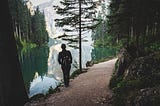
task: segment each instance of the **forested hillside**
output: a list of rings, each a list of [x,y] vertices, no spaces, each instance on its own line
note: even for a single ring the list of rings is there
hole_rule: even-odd
[[[57,92],[58,101],[54,95],[54,94],[39,100],[45,103],[41,104],[51,105],[57,102],[68,105],[74,101],[77,106],[81,106],[81,104],[100,103],[102,106],[106,102],[114,106],[159,106],[160,100],[160,0],[107,0],[82,0],[61,0],[59,5],[51,4],[56,13],[60,15],[62,18],[53,20],[55,21],[55,27],[57,26],[63,29],[64,34],[56,38],[60,38],[48,48],[42,48],[40,52],[35,49],[35,52],[29,52],[28,54],[19,56],[27,69],[26,73],[31,73],[31,81],[28,76],[24,78],[29,86],[27,86],[28,92],[30,92],[30,84],[34,77],[41,78],[43,82],[45,77],[50,79],[57,79],[61,80],[59,69],[60,68],[57,59],[58,53],[60,49],[60,44],[64,41],[69,41],[69,44],[65,43],[72,48],[70,50],[73,56],[73,62],[76,64],[75,67],[79,66],[79,70],[83,71],[81,66],[87,62],[92,64],[92,61],[100,59],[105,61],[104,57],[113,57],[109,55],[113,55],[112,49],[118,50],[117,58],[104,64],[99,64],[98,67],[92,68],[89,69],[91,73],[84,79],[82,79],[84,82],[79,81],[74,84],[82,87],[87,90],[78,90],[81,89],[72,83],[77,80],[71,81],[71,85],[68,89],[64,89],[64,93],[66,91],[68,96],[61,95],[63,102],[59,101],[59,97]],[[32,12],[28,6],[28,0],[9,0],[10,15],[8,9],[8,2],[4,2],[6,7],[1,9],[6,14],[2,15],[2,18],[7,17],[2,25],[1,34],[1,57],[2,57],[0,66],[2,71],[0,75],[1,86],[0,89],[0,105],[4,106],[17,105],[22,105],[29,100],[25,90],[23,81],[15,42],[17,45],[18,49],[29,47],[30,48],[47,44],[49,37],[47,32],[44,13],[40,11],[38,7],[34,8]],[[95,46],[89,45],[81,45],[85,38],[83,35],[90,33],[92,30],[92,37]],[[105,89],[107,94],[102,98],[95,95],[100,92],[105,93]],[[102,91],[101,86],[97,85],[95,81],[101,84],[105,81],[108,81],[104,85],[104,90]],[[74,42],[74,44],[78,44],[79,52],[70,44]],[[106,72],[112,72],[112,68],[114,71],[111,79],[109,74]],[[107,80],[102,78],[101,71],[104,71],[104,77],[108,78]],[[81,61],[89,57],[91,60],[85,62]],[[35,85],[34,91],[36,91],[39,86]],[[110,90],[107,88],[109,78],[110,79],[109,85]],[[95,100],[91,98],[92,93],[95,97]],[[42,88],[50,84],[46,83]],[[71,97],[68,101],[65,97]],[[82,94],[80,97],[75,94]],[[46,76],[42,78],[42,73]],[[59,87],[55,81],[55,86]],[[39,101],[35,103],[39,106]],[[112,66],[116,61],[115,67]],[[88,97],[83,94],[89,94]],[[29,64],[33,62],[37,64]],[[73,92],[75,88],[77,91]],[[82,49],[84,52],[82,55]],[[79,59],[79,64],[77,65],[78,61]],[[89,81],[88,79],[94,79]],[[100,78],[99,81],[96,79]],[[97,9],[101,6],[99,10]],[[94,75],[95,80],[92,75]]]
[[[111,0],[109,7],[109,11],[107,23],[107,32],[105,36],[109,37],[112,44],[119,45],[120,49],[114,75],[111,80],[110,85],[114,92],[113,100],[113,104],[118,106],[122,105],[123,106],[127,106],[131,104],[138,106],[154,106],[159,104],[160,94],[159,88],[160,82],[159,83],[160,74],[159,76],[160,70],[159,64],[160,60],[160,57],[159,59],[160,53],[159,51],[160,49],[160,1],[156,0]]]
[[[34,14],[31,15],[31,13],[27,6],[27,2],[29,1],[17,0],[9,0],[10,13],[11,13],[13,25],[14,31],[14,35],[17,41],[18,47],[26,46],[28,44],[41,45],[47,43],[49,38],[46,29],[44,14],[39,11],[38,6],[37,8],[34,13]]]
[[[142,55],[147,52],[155,52],[155,50],[159,50],[159,46],[160,36],[159,38],[160,30],[160,5],[159,1],[155,0],[152,1],[148,0],[120,0],[122,1],[116,0],[112,0],[109,9],[110,7],[110,13],[108,17],[109,18],[108,23],[108,35],[113,37],[113,41],[117,41],[117,40],[124,46],[131,46],[131,45],[136,47],[136,56],[138,56]]]
[[[157,50],[159,50],[158,46],[159,44],[160,36],[159,38],[160,28],[160,24],[159,20],[160,16],[160,6],[159,1],[155,0],[152,1],[148,0],[133,0],[111,0],[108,8],[103,5],[102,10],[103,10],[100,14],[99,12],[98,18],[101,19],[99,26],[95,29],[95,33],[93,35],[94,40],[100,45],[108,45],[107,42],[117,45],[125,46],[129,47],[130,45],[134,45],[137,49],[137,53],[136,54],[137,56],[142,54],[145,52],[149,52]],[[106,12],[107,8],[109,11],[108,13]]]

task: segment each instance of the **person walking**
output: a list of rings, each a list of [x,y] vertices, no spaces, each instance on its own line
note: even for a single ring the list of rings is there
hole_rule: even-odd
[[[64,44],[61,45],[62,50],[63,51],[59,52],[58,57],[58,61],[60,65],[61,63],[61,67],[63,72],[63,78],[65,86],[66,87],[70,86],[69,85],[69,82],[70,72],[72,61],[72,56],[70,51],[66,50],[66,45]]]

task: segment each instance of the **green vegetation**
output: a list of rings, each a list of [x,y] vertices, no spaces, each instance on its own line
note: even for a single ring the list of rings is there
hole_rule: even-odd
[[[106,43],[110,41],[112,45],[117,45],[121,48],[125,48],[126,52],[121,52],[118,60],[115,67],[115,71],[110,82],[110,88],[114,91],[113,100],[113,105],[117,106],[140,105],[144,106],[148,105],[150,106],[152,105],[157,106],[159,102],[158,100],[160,96],[159,93],[154,93],[152,91],[159,92],[159,88],[160,82],[159,83],[160,73],[160,69],[159,65],[160,59],[159,60],[160,51],[159,53],[160,47],[160,35],[159,37],[160,31],[160,2],[156,0],[151,0],[153,1],[147,0],[111,0],[109,7],[109,13],[106,20],[107,24],[106,32],[102,40],[98,36],[95,43],[97,45],[110,45]],[[117,73],[120,69],[124,72],[120,75]],[[104,43],[101,43],[103,39]],[[127,53],[127,55],[124,54]]]
[[[153,1],[147,0],[122,0],[124,1],[111,0],[110,7],[109,5],[110,12],[108,16],[108,30],[107,32],[108,36],[112,36],[113,42],[118,40],[118,44],[122,44],[123,47],[128,47],[128,49],[134,49],[135,52],[137,57],[150,53],[153,49],[151,48],[155,48],[154,49],[153,53],[156,49],[158,52],[160,44],[156,42],[159,42],[160,40],[159,34],[160,30],[159,24],[160,26],[159,20],[160,16],[160,4],[158,1],[154,0]],[[133,47],[135,48],[131,48],[131,46]],[[143,6],[141,5],[142,3],[143,5]]]
[[[23,71],[22,72],[24,83],[25,83],[26,91],[29,92],[30,82],[32,82],[35,77],[35,74],[37,74],[43,78],[43,77],[46,73],[48,69],[48,63],[49,51],[49,47],[47,46],[38,46],[36,47],[31,49],[23,48],[21,49],[23,50],[19,50],[19,60],[21,64],[22,67],[21,68]]]
[[[101,21],[98,23],[100,23],[96,28],[92,36],[93,40],[95,40],[95,45],[100,47],[105,46],[115,46],[119,48],[126,47],[133,49],[136,53],[137,58],[141,55],[146,55],[151,52],[158,51],[160,46],[160,42],[159,44],[160,39],[159,35],[160,31],[159,23],[160,13],[160,4],[158,1],[154,0],[153,1],[147,0],[129,0],[131,1],[125,0],[119,0],[121,1],[115,0],[111,0],[108,9],[109,9],[107,14],[107,12],[106,5],[102,4],[101,11],[103,12],[99,12],[97,17]],[[141,3],[142,4],[144,5],[142,7]],[[133,47],[135,48],[130,48]]]
[[[42,45],[48,42],[49,39],[48,34],[46,30],[45,20],[44,18],[44,14],[40,12],[38,6],[37,9],[33,12],[35,13],[31,15],[30,11],[27,6],[27,2],[29,2],[30,1],[14,0],[9,0],[9,4],[10,12],[12,17],[12,21],[14,33],[14,35],[16,39],[18,48],[23,48],[21,47],[27,48],[31,48],[35,47],[35,43],[37,45]]]
[[[94,45],[98,47],[107,47],[112,46],[111,40],[111,36],[107,36],[107,26],[108,28],[107,23],[107,19],[108,21],[107,16],[107,8],[105,2],[102,1],[101,4],[100,10],[98,12],[97,18],[99,22],[98,23],[98,24],[94,30],[92,32],[92,38],[94,41]]]
[[[95,18],[96,9],[97,1],[83,0],[81,2],[81,6],[79,4],[80,1],[76,0],[64,0],[60,2],[61,4],[61,6],[54,6],[55,9],[57,14],[58,14],[64,17],[63,18],[55,19],[56,23],[56,26],[64,28],[63,29],[64,33],[65,34],[60,37],[69,41],[74,42],[73,40],[77,40],[75,41],[78,42],[77,38],[79,38],[79,30],[81,29],[81,33],[82,35],[86,33],[88,31],[94,29],[97,24],[97,20]],[[81,19],[82,21],[80,22],[79,17],[81,14]],[[81,26],[81,28],[79,27],[79,23]],[[81,8],[81,11],[80,9]]]
[[[33,48],[37,47],[37,44],[30,42],[26,42],[26,40],[22,41],[17,40],[17,46],[18,50],[26,51]]]
[[[79,68],[81,72],[82,70],[82,35],[83,35],[87,33],[93,29],[97,26],[97,19],[95,17],[96,12],[96,8],[99,2],[98,1],[88,0],[64,0],[60,1],[61,5],[59,6],[54,6],[55,9],[57,14],[58,14],[64,17],[63,18],[57,19],[55,19],[56,23],[56,26],[63,28],[64,34],[58,38],[62,38],[64,40],[71,41],[69,42],[70,44],[72,43],[76,44],[79,43],[78,47],[79,49]]]
[[[47,43],[49,40],[48,34],[46,30],[45,19],[44,15],[40,12],[38,8],[37,9],[35,12],[35,15],[32,16],[32,32],[33,34],[31,38],[31,41],[39,45],[41,45]]]
[[[109,60],[109,59],[114,58],[117,54],[117,48],[111,47],[101,47],[95,46],[93,50],[92,51],[91,55],[92,57],[92,61],[93,63],[97,63]]]
[[[110,87],[113,91],[114,92],[113,99],[113,105],[116,106],[128,106],[129,104],[136,105],[136,104],[142,102],[140,103],[144,106],[145,102],[148,104],[149,103],[154,106],[156,106],[152,104],[154,104],[159,101],[158,100],[154,98],[159,98],[159,94],[157,93],[158,94],[153,93],[152,89],[154,89],[154,92],[158,92],[159,90],[159,86],[160,84],[159,79],[160,75],[158,73],[154,72],[155,75],[153,76],[149,74],[144,79],[144,77],[132,79],[126,79],[122,76],[117,77],[115,74],[113,75],[111,80],[110,81]],[[147,90],[145,89],[149,90],[144,93],[142,93],[143,90]],[[137,98],[141,98],[143,100],[136,100]],[[149,98],[151,99],[146,99]]]
[[[0,106],[24,106],[24,104],[28,101],[28,97],[26,92],[25,89],[20,66],[18,59],[18,56],[16,47],[16,43],[14,38],[12,25],[11,22],[11,17],[9,12],[9,8],[8,0],[3,0],[0,2],[3,2],[1,6],[0,7],[1,12],[0,21],[1,25],[0,23],[0,53],[1,51],[0,59],[0,81]]]

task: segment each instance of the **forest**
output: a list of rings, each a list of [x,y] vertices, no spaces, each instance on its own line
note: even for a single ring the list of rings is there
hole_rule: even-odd
[[[31,46],[47,44],[49,40],[48,32],[46,30],[46,25],[45,20],[44,13],[40,12],[39,7],[36,7],[36,9],[31,11],[28,7],[27,4],[28,1],[16,0],[9,0],[9,7],[12,19],[13,27],[14,31],[14,35],[16,39],[17,43],[17,45],[19,48],[27,46]]]
[[[117,45],[122,49],[119,49],[118,60],[115,66],[115,72],[110,82],[110,88],[114,91],[115,95],[113,97],[114,105],[121,106],[132,104],[133,105],[139,105],[143,106],[147,105],[152,106],[157,106],[159,103],[159,84],[160,84],[159,80],[160,76],[159,75],[160,69],[159,64],[160,60],[159,56],[160,44],[160,35],[159,37],[160,31],[160,1],[156,0],[151,0],[153,1],[147,0],[111,0],[109,7],[109,15],[107,15],[107,25],[106,34],[103,39],[109,39],[112,43],[112,45]],[[157,93],[153,93],[153,91],[156,92]]]
[[[94,46],[99,47],[104,47],[115,48],[118,50],[116,58],[117,60],[113,67],[114,70],[108,85],[113,94],[109,100],[110,104],[114,106],[158,106],[160,103],[160,42],[160,0],[110,0],[108,6],[101,1],[101,5],[102,9],[100,13],[99,11],[96,17],[95,13],[96,13],[95,9],[99,2],[90,2],[90,0],[78,0],[74,1],[70,0],[61,1],[65,9],[55,5],[53,7],[58,14],[71,17],[65,17],[61,19],[55,19],[57,27],[62,27],[65,33],[59,37],[63,40],[67,40],[73,42],[79,42],[79,69],[82,70],[81,61],[82,54],[81,53],[81,44],[83,40],[81,35],[89,31],[92,31],[92,40],[94,40]],[[3,0],[4,6],[0,8],[3,14],[0,18],[1,23],[0,40],[0,102],[0,106],[22,106],[29,101],[29,99],[25,87],[22,75],[22,69],[18,57],[18,49],[28,46],[32,47],[44,45],[47,45],[49,41],[49,36],[47,32],[44,13],[37,7],[32,15],[26,4],[26,1],[18,0]],[[46,59],[47,60],[49,51],[43,51]],[[34,58],[39,58],[39,60],[44,60],[38,57],[42,55],[38,55]],[[89,7],[81,7],[84,5],[88,5]],[[63,26],[71,26],[67,29]],[[40,67],[47,70],[47,67]],[[41,102],[47,102],[42,100]],[[36,62],[38,65],[39,61]],[[93,5],[86,4],[88,3]],[[72,4],[70,8],[70,4]],[[72,87],[68,89],[72,89]]]
[[[47,43],[49,38],[46,29],[44,15],[42,12],[40,12],[38,8],[35,10],[35,14],[31,15],[24,1],[18,0],[3,0],[2,3],[3,6],[0,7],[2,14],[0,18],[1,22],[0,27],[1,25],[0,34],[0,46],[0,76],[0,106],[22,106],[29,100],[28,97],[27,92],[25,88],[24,81],[22,75],[22,71],[18,56],[18,49],[25,48],[29,46],[36,46],[43,45]]]

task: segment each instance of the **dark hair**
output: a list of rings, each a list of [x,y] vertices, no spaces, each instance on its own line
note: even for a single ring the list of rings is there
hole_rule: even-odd
[[[66,47],[65,43],[64,45],[63,43],[61,46],[62,49],[65,49]]]

